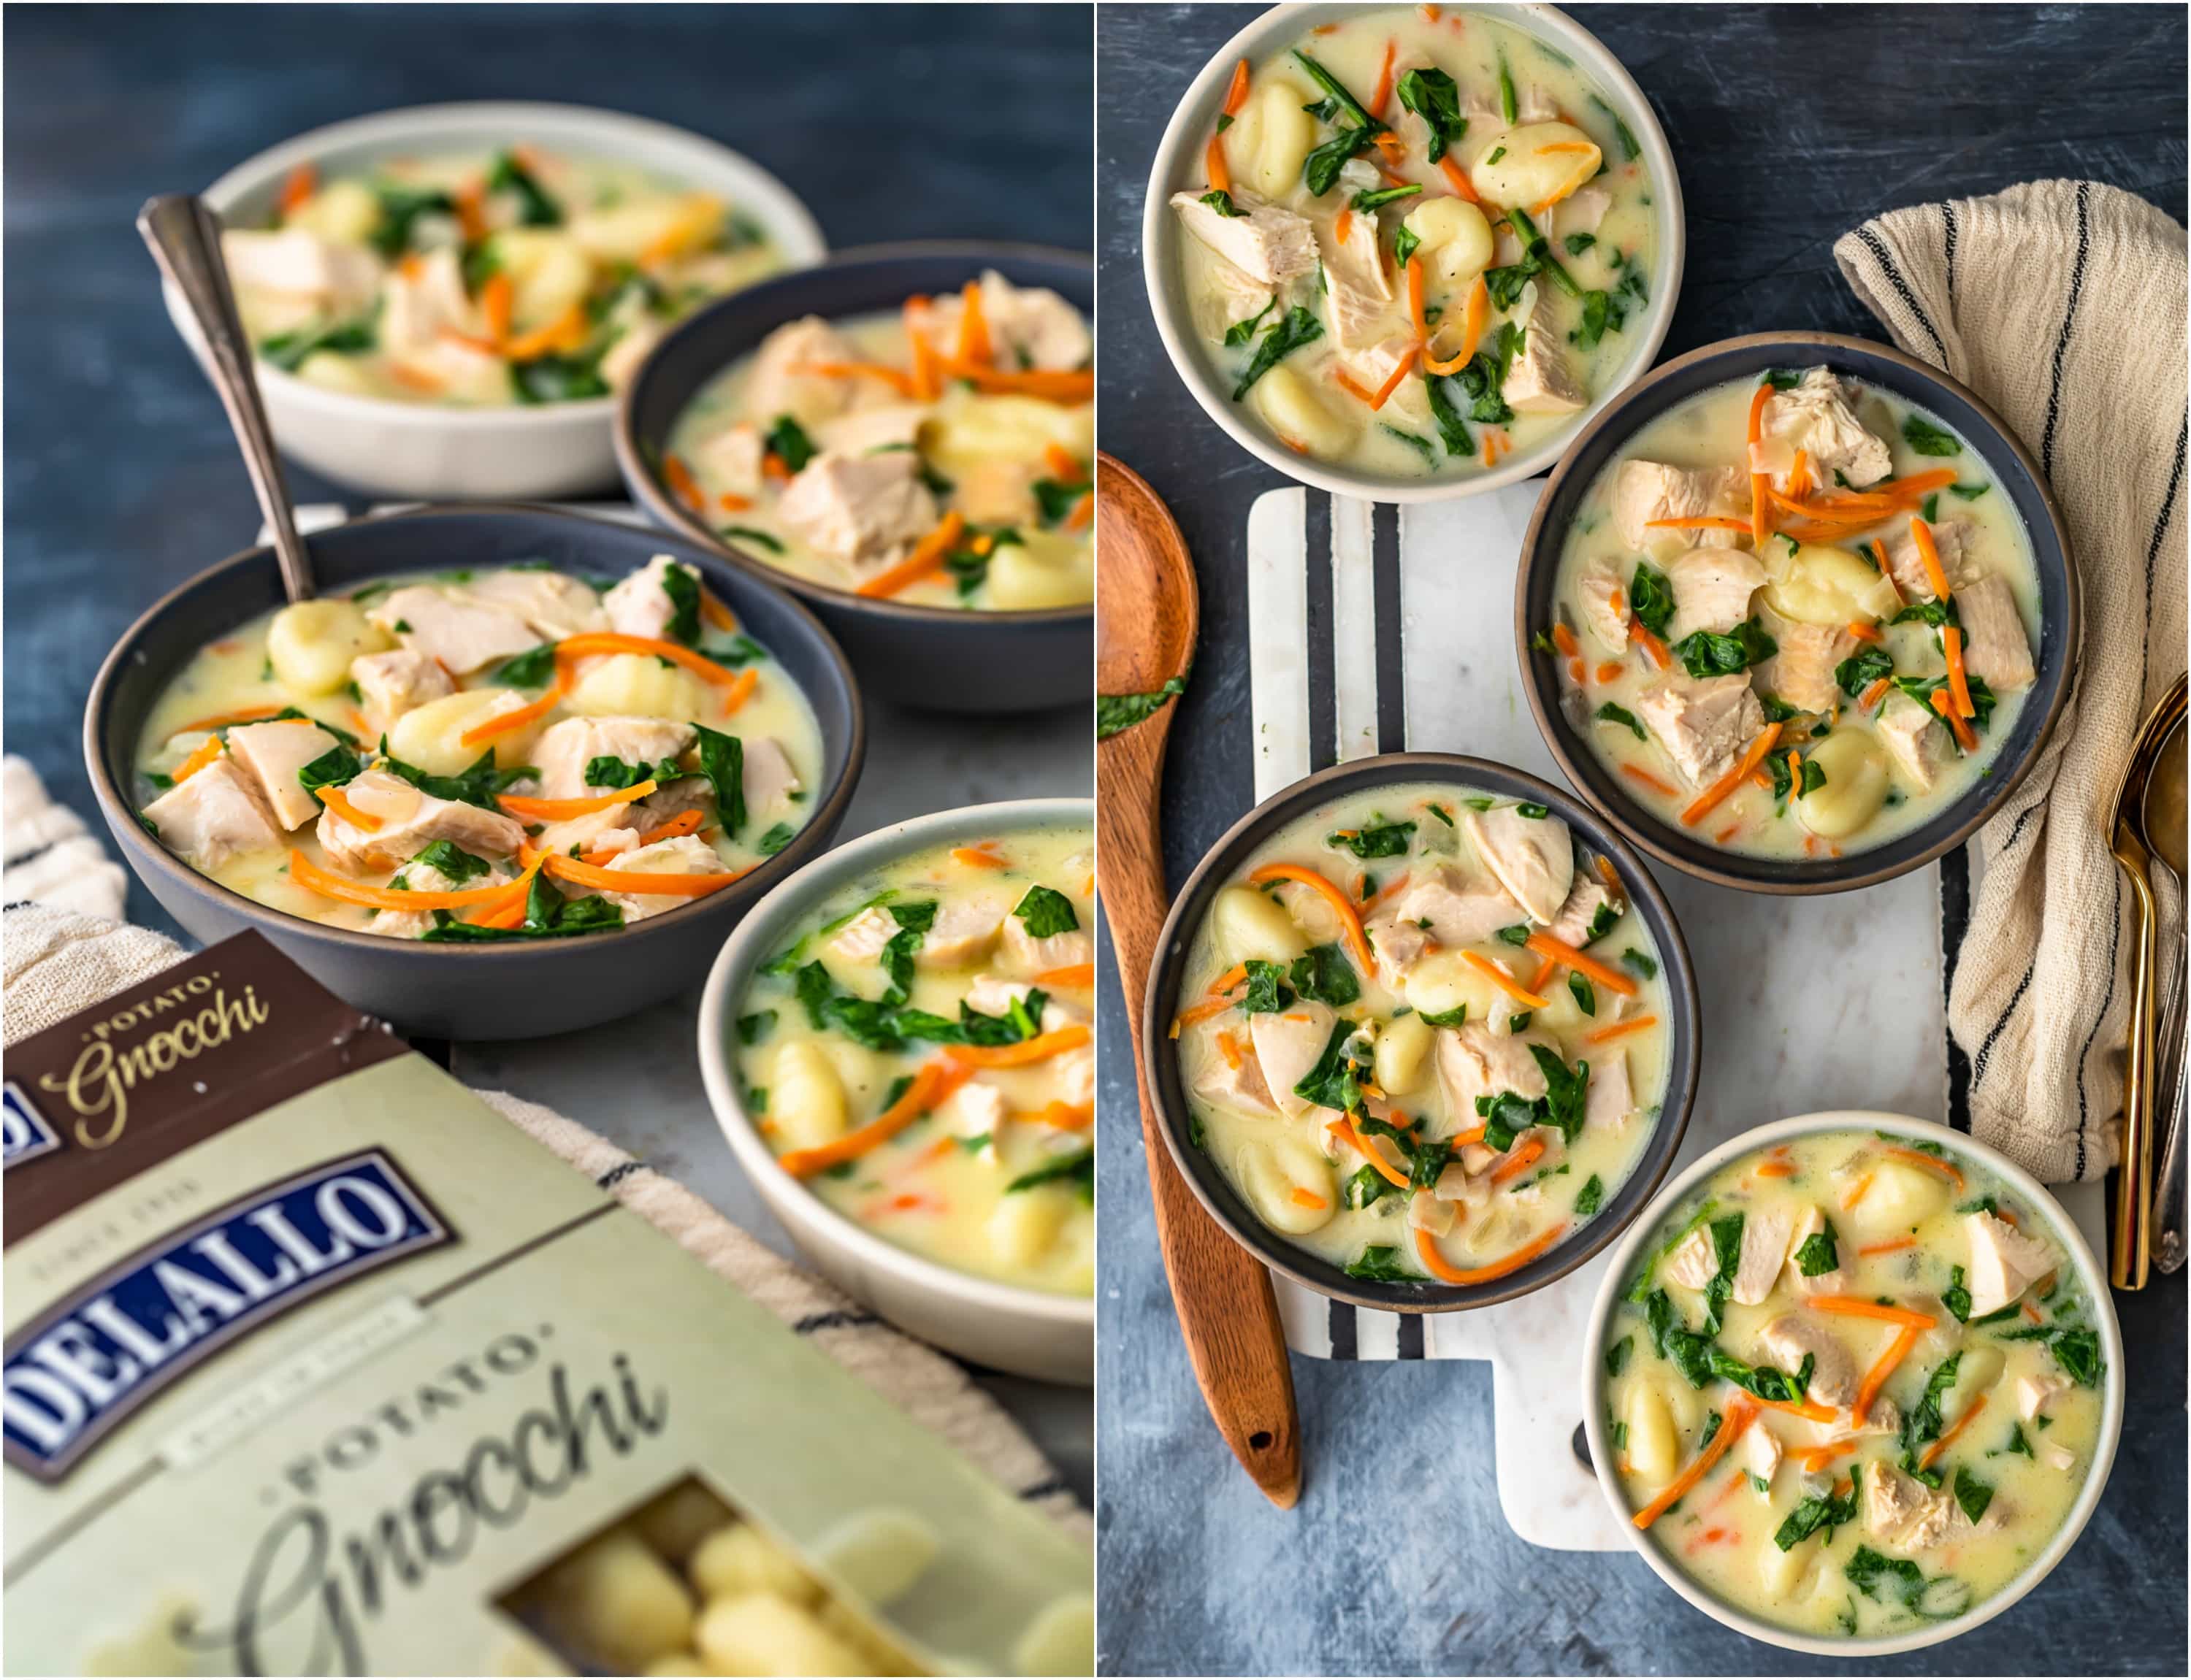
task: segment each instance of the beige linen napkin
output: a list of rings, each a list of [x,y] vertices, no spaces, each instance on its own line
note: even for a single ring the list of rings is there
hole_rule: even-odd
[[[1949,1026],[1970,1059],[1972,1131],[2046,1181],[2097,1178],[2117,1158],[2130,981],[2131,896],[2106,844],[2112,801],[2140,722],[2186,665],[2186,244],[2184,229],[2136,196],[2096,182],[2052,180],[2023,184],[1992,197],[1895,209],[1840,239],[1834,251],[1845,278],[1904,350],[1943,368],[1994,407],[2037,458],[2061,506],[2081,585],[2082,652],[2074,694],[2034,771],[1976,839],[1983,871],[1949,999]],[[2181,904],[2165,882],[2164,952],[2181,934]]]
[[[896,1331],[823,1281],[776,1255],[688,1189],[563,1115],[498,1091],[476,1093],[498,1113],[672,1238],[695,1257],[965,1455],[1000,1484],[1084,1539],[1092,1539],[1090,1518],[1020,1427],[953,1360]],[[183,959],[185,952],[162,934],[69,908],[26,900],[11,868],[5,879],[4,993],[0,993],[0,1026],[10,1044]],[[9,831],[17,820],[14,797],[45,798],[36,776],[20,758],[9,763]]]

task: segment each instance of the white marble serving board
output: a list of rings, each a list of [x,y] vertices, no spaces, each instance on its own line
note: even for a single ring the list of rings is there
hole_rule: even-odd
[[[1804,898],[1733,892],[1654,866],[1692,952],[1702,1002],[1703,1076],[1676,1169],[1741,1131],[1790,1114],[1855,1107],[1943,1119],[1947,1105],[1938,871],[1933,866],[1863,892]],[[1512,639],[1514,569],[1541,485],[1530,482],[1461,501],[1383,510],[1348,498],[1329,497],[1335,736],[1339,762],[1378,752],[1377,601],[1373,559],[1374,521],[1397,518],[1406,748],[1457,752],[1503,762],[1561,783],[1522,691]],[[1625,1550],[1630,1543],[1571,1443],[1580,1417],[1579,1346],[1610,1257],[1602,1256],[1557,1283],[1499,1308],[1426,1316],[1423,1357],[1487,1359],[1494,1365],[1494,1459],[1501,1509],[1516,1534],[1535,1545],[1566,1550]],[[1253,504],[1247,529],[1255,795],[1260,803],[1312,769],[1309,581],[1309,491],[1268,491]],[[1289,1345],[1300,1354],[1332,1356],[1329,1303],[1274,1276]],[[1354,1358],[1397,1358],[1400,1315],[1356,1311]],[[2096,1186],[2073,1186],[2060,1194],[2089,1240],[2101,1246],[2103,1206]]]

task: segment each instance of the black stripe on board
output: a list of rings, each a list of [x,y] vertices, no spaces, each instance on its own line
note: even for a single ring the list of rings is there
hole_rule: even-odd
[[[1424,1317],[1418,1314],[1403,1314],[1398,1318],[1397,1356],[1401,1359],[1423,1359],[1426,1356]]]
[[[1946,1002],[1951,996],[1961,947],[1970,927],[1970,862],[1967,847],[1956,847],[1942,858],[1940,877],[1943,1019]],[[1967,1133],[1971,1129],[1969,1106],[1971,1070],[1969,1059],[1956,1042],[1951,1027],[1943,1027],[1947,1046],[1948,1093],[1948,1123],[1955,1130]]]
[[[1312,773],[1329,767],[1337,762],[1335,633],[1332,547],[1333,498],[1326,492],[1306,491],[1306,615],[1308,695],[1308,770]]]
[[[1403,639],[1403,636],[1399,544],[1400,508],[1396,505],[1376,503],[1373,517],[1373,565],[1374,592],[1378,751],[1387,753],[1406,750]]]
[[[1330,1357],[1335,1359],[1354,1360],[1358,1357],[1357,1332],[1356,1309],[1352,1304],[1335,1300],[1329,1303],[1329,1325],[1330,1342]]]
[[[2077,247],[2064,314],[2052,355],[2051,386],[2043,434],[2041,461],[2042,473],[2051,480],[2064,360],[2080,295],[2089,252],[2089,183],[2080,181],[2076,193]],[[2080,1135],[2080,1170],[2083,1142]]]

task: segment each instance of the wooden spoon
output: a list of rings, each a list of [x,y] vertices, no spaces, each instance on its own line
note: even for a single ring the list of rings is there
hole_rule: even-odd
[[[1277,1506],[1291,1508],[1300,1493],[1299,1427],[1286,1347],[1269,1272],[1212,1222],[1181,1176],[1160,1134],[1150,1096],[1141,1022],[1142,998],[1167,908],[1158,821],[1162,763],[1174,707],[1167,702],[1149,717],[1099,743],[1097,812],[1101,892],[1120,973],[1134,1047],[1145,1152],[1159,1239],[1181,1331],[1207,1405],[1221,1434],[1249,1474]],[[1159,497],[1142,479],[1107,453],[1097,455],[1098,691],[1109,695],[1153,693],[1188,672],[1199,626],[1195,574],[1177,525]]]

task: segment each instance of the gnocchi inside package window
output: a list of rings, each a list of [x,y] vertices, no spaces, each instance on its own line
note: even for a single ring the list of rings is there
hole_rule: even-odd
[[[1092,1644],[1089,1553],[372,1020],[319,988],[259,934],[244,934],[14,1047],[5,1065],[4,1662],[11,1674],[1088,1672]]]

